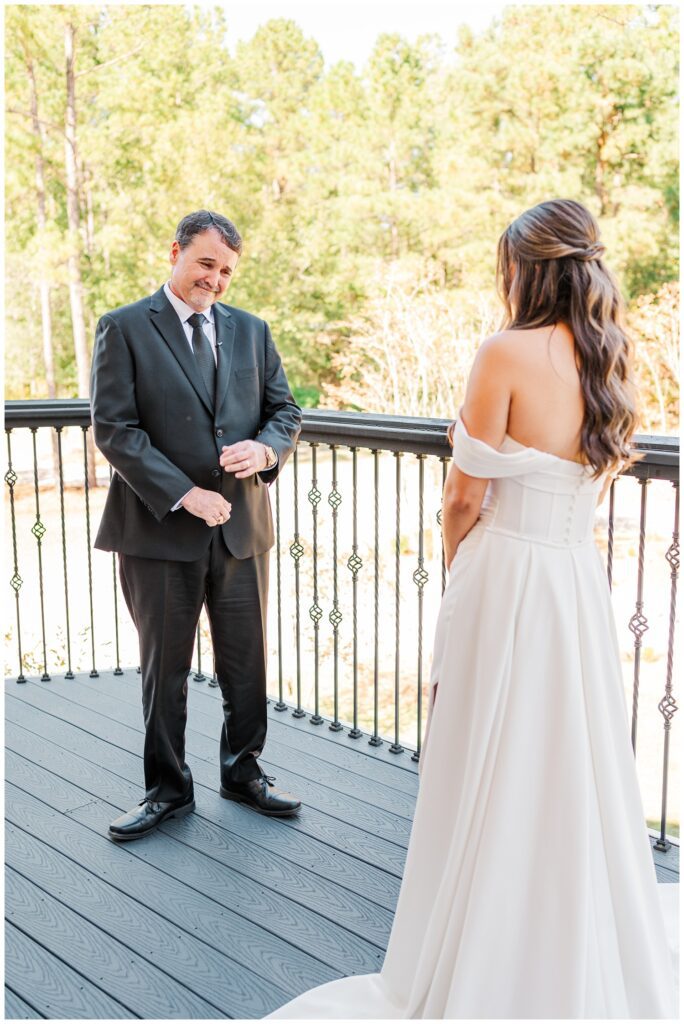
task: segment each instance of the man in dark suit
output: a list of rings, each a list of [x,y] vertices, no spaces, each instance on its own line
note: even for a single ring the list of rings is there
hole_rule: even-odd
[[[296,444],[301,420],[267,324],[243,310],[218,303],[237,265],[243,243],[234,225],[222,216],[202,209],[181,219],[170,252],[171,278],[156,294],[103,315],[98,325],[93,356],[91,402],[95,441],[114,471],[95,547],[118,552],[122,591],[139,634],[145,731],[144,764],[146,795],[139,805],[110,824],[109,835],[116,840],[136,839],[155,829],[164,819],[194,810],[192,774],[185,761],[187,683],[199,615],[206,602],[224,713],[220,744],[220,793],[227,798],[247,803],[261,813],[281,816],[296,813],[301,803],[276,789],[257,763],[266,738],[266,606],[268,582],[268,551],[274,540],[268,489]]]

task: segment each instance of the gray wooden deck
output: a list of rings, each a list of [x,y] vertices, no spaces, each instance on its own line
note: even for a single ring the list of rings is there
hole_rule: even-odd
[[[368,744],[271,708],[269,737],[263,764],[279,785],[300,795],[305,805],[298,819],[268,819],[219,797],[216,759],[221,715],[218,691],[191,679],[187,750],[195,781],[197,812],[135,843],[116,845],[105,837],[109,820],[141,799],[143,733],[137,672],[122,675],[6,684],[6,1018],[258,1018],[309,986],[346,975],[376,971],[383,959],[399,889],[417,786],[417,767],[411,759]],[[655,856],[660,881],[678,881],[678,847]]]

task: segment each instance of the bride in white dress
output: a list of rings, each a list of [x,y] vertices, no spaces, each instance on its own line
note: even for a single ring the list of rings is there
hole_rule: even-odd
[[[592,537],[594,509],[627,456],[636,416],[629,376],[629,345],[620,325],[621,304],[617,288],[603,261],[598,225],[583,205],[557,199],[537,206],[515,219],[499,241],[499,278],[507,313],[505,329],[482,344],[471,373],[464,405],[453,429],[453,463],[444,492],[444,544],[450,571],[435,635],[428,734],[421,759],[421,783],[403,881],[385,962],[380,974],[350,977],[308,991],[270,1016],[289,1019],[542,1018],[666,1018],[676,1016],[673,961],[666,939],[658,891],[678,888],[657,885],[630,744],[617,641],[605,571]]]

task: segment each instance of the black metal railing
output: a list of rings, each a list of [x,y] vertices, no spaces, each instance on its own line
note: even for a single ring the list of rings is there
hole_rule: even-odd
[[[426,678],[425,622],[434,620],[447,577],[441,540],[441,493],[450,458],[443,420],[306,410],[299,447],[271,491],[276,521],[275,569],[270,605],[275,708],[337,732],[347,729],[350,740],[358,742],[366,732],[373,747],[387,742],[390,753],[419,759],[423,727],[423,689]],[[87,400],[12,401],[6,404],[7,468],[14,617],[10,630],[15,654],[6,671],[22,683],[33,671],[47,681],[56,668],[72,679],[77,670],[97,676],[99,666],[120,675],[122,664],[137,665],[137,639],[127,617],[121,620],[115,558],[92,550],[92,526],[112,473],[101,459],[94,480],[89,452],[90,415]],[[616,601],[616,617],[631,650],[631,731],[635,755],[647,757],[646,774],[653,775],[653,756],[658,758],[659,848],[667,849],[671,725],[677,708],[673,692],[673,662],[679,554],[678,516],[679,506],[678,438],[639,436],[634,445],[643,457],[610,490],[607,513],[596,532]],[[207,629],[198,627],[195,679],[216,685],[215,674],[201,670],[209,642]],[[637,726],[647,727],[646,742],[637,744]],[[656,750],[656,727],[662,735],[662,759]],[[644,646],[650,629],[656,646]],[[651,484],[657,484],[657,498],[649,499]],[[32,534],[32,554],[24,545]],[[21,597],[25,582],[31,593]]]

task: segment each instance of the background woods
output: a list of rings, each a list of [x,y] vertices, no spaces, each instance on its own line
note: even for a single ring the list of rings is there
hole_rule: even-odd
[[[629,301],[631,329],[636,342],[645,431],[672,432],[676,429],[677,290],[677,13],[675,7],[511,7],[483,33],[462,29],[458,38],[380,36],[364,68],[341,62],[327,67],[317,44],[288,19],[270,21],[229,54],[230,24],[219,9],[173,6],[32,6],[6,8],[7,389],[9,397],[86,396],[93,329],[100,313],[149,293],[165,280],[167,248],[181,214],[203,205],[233,217],[246,239],[245,255],[228,299],[269,319],[302,403],[422,415],[454,415],[474,350],[500,317],[493,287],[495,241],[506,223],[524,207],[553,195],[576,196],[600,217],[609,257]]]

